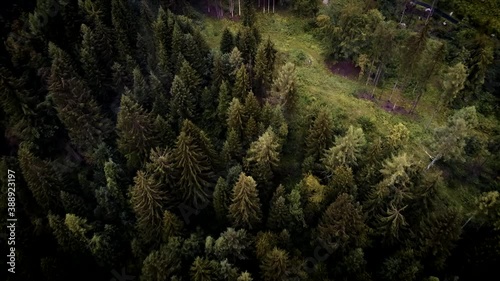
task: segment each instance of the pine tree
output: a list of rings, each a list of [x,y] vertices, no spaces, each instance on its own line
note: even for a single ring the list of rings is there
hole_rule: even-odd
[[[137,226],[143,238],[148,242],[160,238],[162,226],[164,204],[167,199],[165,192],[162,189],[160,184],[154,180],[151,176],[146,174],[142,171],[138,171],[136,176],[134,179],[134,185],[130,191],[131,203],[137,218]]]
[[[285,188],[280,184],[273,195],[270,205],[270,209],[269,216],[267,222],[267,227],[270,229],[277,229],[275,230],[283,229],[287,227],[290,220],[290,215],[286,201]]]
[[[357,159],[360,157],[361,149],[366,143],[366,140],[364,136],[363,130],[359,128],[354,129],[354,127],[350,126],[345,136],[337,138],[333,147],[325,151],[324,156],[321,160],[326,169],[327,173],[332,174],[336,166],[343,165],[352,166],[357,165]]]
[[[306,156],[312,157],[315,161],[322,157],[325,150],[331,145],[333,137],[333,126],[332,121],[326,110],[322,107],[317,114],[309,129],[308,134],[306,140]]]
[[[163,215],[162,232],[162,238],[163,242],[168,242],[169,238],[177,236],[179,236],[183,227],[183,223],[176,215],[171,212],[167,210],[165,210]]]
[[[264,134],[260,136],[258,140],[254,141],[250,146],[247,156],[247,161],[252,167],[253,174],[257,176],[262,182],[266,182],[271,179],[273,174],[272,170],[278,166],[279,160],[280,149],[279,148],[279,144],[276,136],[272,129],[269,128]]]
[[[237,98],[233,98],[231,102],[227,111],[227,120],[228,130],[233,130],[237,132],[240,135],[243,129],[244,113],[244,108],[239,99]]]
[[[101,109],[92,96],[90,90],[77,73],[69,55],[52,43],[49,43],[49,54],[52,59],[52,65],[48,84],[50,93],[55,105],[59,117],[67,129],[72,140],[84,153],[88,153],[98,146],[97,145],[108,138],[111,125],[111,121],[103,116]]]
[[[240,135],[237,131],[233,129],[229,129],[228,134],[227,132],[227,137],[223,145],[223,147],[222,154],[227,163],[228,162],[232,159],[237,161],[241,160],[242,154],[243,154],[243,150],[242,145],[240,139]]]
[[[183,61],[179,61],[179,56],[182,55],[182,49],[183,45],[184,35],[177,21],[176,21],[173,28],[172,34],[171,49],[170,47],[171,53],[171,69],[172,73],[177,73],[181,66],[182,62]]]
[[[228,213],[228,209],[230,202],[230,193],[229,186],[224,178],[219,177],[214,191],[213,198],[213,205],[215,210],[216,216],[220,223],[226,220]]]
[[[335,167],[333,171],[331,180],[329,184],[333,189],[335,194],[337,195],[342,193],[346,193],[356,198],[357,194],[357,190],[352,170],[349,166],[341,165],[336,167]]]
[[[220,44],[220,50],[223,54],[226,53],[230,53],[233,49],[235,47],[233,34],[231,32],[229,29],[225,28],[223,32]]]
[[[236,230],[232,228],[227,228],[220,236],[215,242],[214,248],[214,252],[216,256],[219,260],[228,259],[234,262],[237,260],[243,260],[247,259],[246,251],[247,251],[251,244],[251,240],[247,233],[245,229]]]
[[[214,170],[220,166],[220,158],[213,145],[211,140],[203,130],[202,130],[189,120],[185,119],[183,123],[181,131],[184,132],[189,136],[193,138],[194,143],[199,147],[203,154],[207,156],[210,165]]]
[[[125,61],[125,56],[132,55],[132,46],[135,46],[135,39],[137,32],[134,19],[133,19],[132,10],[127,0],[112,0],[111,5],[111,16],[115,34],[116,38],[116,48],[121,59]]]
[[[215,275],[216,268],[215,263],[204,258],[196,257],[196,258],[191,266],[190,271],[191,280],[196,281],[213,281],[217,280],[217,279]]]
[[[243,100],[247,95],[251,88],[250,87],[250,83],[249,76],[247,72],[246,65],[242,64],[236,73],[236,79],[234,87],[232,91],[232,94],[233,98],[238,98],[239,100]]]
[[[176,172],[176,177],[180,190],[183,194],[184,203],[185,201],[195,207],[201,206],[207,202],[210,190],[209,189],[211,185],[210,181],[211,175],[208,159],[201,149],[194,141],[193,137],[182,131],[178,137],[177,140],[175,149],[173,153],[174,159],[174,165]]]
[[[242,173],[241,173],[237,182],[234,187],[231,200],[232,202],[229,208],[229,216],[235,227],[245,227],[251,229],[260,224],[262,217],[261,206],[256,187],[256,183],[253,178]]]
[[[123,211],[127,210],[127,203],[124,190],[122,190],[121,184],[123,184],[123,178],[125,178],[125,175],[122,169],[114,162],[110,159],[104,163],[104,173],[106,180],[106,186],[96,189],[95,194],[96,199],[99,206],[98,208],[103,214],[106,218],[113,219],[117,219],[120,215],[119,211]]]
[[[143,107],[149,109],[151,108],[152,102],[151,90],[149,87],[149,85],[141,71],[139,67],[136,67],[133,71],[133,81],[134,79],[133,88],[133,96],[132,96],[137,103]]]
[[[285,251],[275,247],[274,249],[269,252],[265,257],[260,266],[262,273],[263,279],[266,281],[277,281],[286,280],[289,274],[290,268],[290,263],[288,253]]]
[[[172,97],[171,102],[171,107],[170,114],[173,121],[177,120],[178,124],[182,124],[183,119],[192,119],[195,117],[196,111],[195,103],[187,85],[177,74],[174,78],[172,85],[171,92]]]
[[[397,123],[399,124],[394,125],[391,130],[389,135],[387,138],[389,146],[393,148],[393,150],[397,150],[405,146],[408,141],[410,136],[410,131],[401,123]]]
[[[289,213],[291,217],[289,227],[293,232],[299,232],[303,229],[307,227],[307,224],[305,223],[305,219],[300,191],[297,189],[293,189],[287,197],[289,202]]]
[[[271,99],[277,103],[282,105],[287,113],[290,114],[294,111],[296,106],[298,97],[297,92],[295,72],[295,65],[292,63],[286,63],[280,70],[277,77],[273,81],[272,89],[271,94]]]
[[[252,91],[249,91],[245,97],[244,110],[245,119],[248,120],[253,118],[256,122],[260,121],[260,117],[261,107],[257,99]]]
[[[228,110],[231,100],[231,95],[229,89],[228,83],[224,80],[221,84],[218,93],[218,98],[217,115],[219,119],[220,122],[225,124],[226,118],[227,118]]]
[[[92,29],[86,25],[82,23],[81,28],[82,38],[83,36],[82,43],[80,49],[80,60],[83,69],[89,82],[90,86],[94,91],[99,93],[98,98],[102,99],[101,95],[104,93],[103,88],[106,77],[105,76],[104,70],[99,63],[99,56],[98,51],[96,47],[98,43],[96,39],[96,35]]]
[[[121,99],[120,110],[118,114],[117,126],[118,140],[118,149],[127,159],[128,166],[132,168],[136,168],[140,166],[144,163],[149,152],[152,147],[156,146],[157,140],[157,133],[154,126],[154,119],[141,106],[131,99],[128,95],[124,94]]]
[[[41,206],[44,210],[55,209],[59,206],[60,203],[58,199],[60,190],[62,186],[61,185],[60,179],[58,179],[57,172],[52,169],[49,162],[40,159],[33,154],[30,150],[30,146],[26,143],[21,143],[18,153],[19,163],[24,177],[28,186],[39,206]]]
[[[246,122],[245,127],[243,134],[244,138],[247,142],[252,142],[258,137],[259,133],[257,124],[254,118],[253,117],[249,117],[251,118]]]
[[[365,246],[368,241],[368,235],[369,229],[365,223],[361,207],[359,203],[355,203],[353,197],[345,193],[338,196],[336,200],[329,206],[323,215],[318,226],[318,237],[322,240],[324,245],[330,248],[331,250],[345,252],[351,249]]]
[[[143,281],[167,281],[171,277],[177,272],[181,269],[181,262],[180,258],[176,252],[170,249],[166,245],[162,245],[159,250],[153,250],[146,258],[143,262],[141,275],[140,280]]]

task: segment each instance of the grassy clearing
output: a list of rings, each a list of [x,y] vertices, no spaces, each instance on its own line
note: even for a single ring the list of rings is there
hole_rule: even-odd
[[[258,23],[263,38],[270,37],[279,51],[289,60],[297,64],[297,75],[299,79],[300,99],[303,106],[317,104],[324,105],[331,109],[335,116],[343,116],[347,118],[347,122],[353,123],[361,116],[370,118],[380,132],[387,133],[391,126],[400,122],[406,125],[413,133],[413,140],[424,138],[428,134],[424,127],[426,122],[416,122],[413,117],[389,113],[380,108],[372,102],[354,97],[353,93],[357,90],[365,88],[365,84],[332,74],[324,63],[321,42],[311,34],[304,31],[306,20],[294,16],[288,13],[264,14],[258,12]],[[203,32],[212,48],[218,48],[222,32],[226,27],[235,33],[241,24],[227,19],[219,20],[206,17],[203,24]],[[418,110],[429,112],[434,102],[425,96]],[[389,96],[391,89],[377,89],[377,95],[382,95],[384,99]],[[434,120],[442,120],[438,114]],[[404,99],[399,97],[400,101]]]
[[[321,42],[305,31],[306,21],[287,13],[266,14],[258,13],[258,23],[263,39],[270,37],[281,54],[288,60],[296,63],[300,98],[301,115],[307,114],[308,109],[315,105],[323,105],[330,109],[333,117],[345,117],[347,124],[356,124],[359,117],[369,118],[375,125],[378,131],[386,135],[392,126],[400,122],[409,128],[412,134],[409,146],[415,148],[410,150],[424,163],[429,161],[422,148],[421,144],[430,138],[430,130],[425,128],[437,102],[439,93],[431,91],[425,94],[417,109],[421,117],[414,117],[390,113],[370,101],[356,98],[353,94],[358,90],[366,88],[364,83],[352,80],[332,74],[324,62]],[[203,32],[212,48],[218,48],[223,29],[228,28],[236,34],[241,24],[227,19],[219,20],[205,17],[203,24]],[[462,187],[458,189],[447,187],[442,191],[453,205],[471,206],[469,200],[475,196],[470,188]],[[447,112],[438,112],[428,127],[432,128],[446,119]],[[388,86],[384,89],[376,88],[376,96],[380,96],[382,100],[387,100],[393,87]],[[410,101],[405,98],[398,92],[393,98],[410,110]],[[293,163],[293,158],[285,160]]]

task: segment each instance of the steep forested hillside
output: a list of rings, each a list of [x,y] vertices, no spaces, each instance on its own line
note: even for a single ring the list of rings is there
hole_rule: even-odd
[[[8,231],[1,239],[2,251],[7,257],[7,280],[223,281],[372,280],[497,280],[495,265],[500,264],[500,133],[499,112],[500,75],[499,10],[497,1],[444,0],[428,2],[397,0],[287,0],[279,1],[221,0],[193,1],[157,0],[40,0],[36,1],[5,1],[1,10],[0,84],[1,172],[0,205],[5,216],[0,225]]]

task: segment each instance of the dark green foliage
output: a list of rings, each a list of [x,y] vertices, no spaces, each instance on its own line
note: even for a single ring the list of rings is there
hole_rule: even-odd
[[[39,206],[46,210],[57,208],[60,204],[59,197],[59,193],[62,187],[56,171],[53,170],[49,163],[35,156],[30,150],[30,145],[24,142],[20,147],[18,154],[20,166],[26,180],[27,184]]]
[[[234,37],[230,30],[226,28],[223,32],[220,44],[220,51],[223,53],[230,53],[233,49],[235,46],[234,41]]]
[[[271,281],[286,280],[290,270],[289,257],[287,252],[283,250],[279,249],[275,247],[275,248],[268,252],[264,258],[261,264],[261,268],[263,279],[267,281]]]
[[[11,213],[15,196],[16,244],[7,243],[16,250],[16,279],[46,281],[131,279],[144,280],[211,280],[215,281],[320,280],[488,280],[495,276],[500,254],[500,198],[497,176],[499,155],[498,124],[496,117],[499,64],[498,22],[493,0],[477,1],[451,0],[437,3],[442,13],[455,12],[458,23],[446,22],[438,10],[427,20],[420,5],[402,1],[331,1],[325,6],[314,0],[272,1],[210,1],[198,5],[192,1],[106,0],[57,1],[40,0],[32,7],[24,1],[7,1],[2,11],[0,30],[4,43],[0,58],[0,116],[3,186],[0,192],[0,206]],[[357,81],[325,76],[320,65],[326,63],[331,70],[352,64],[360,71]],[[222,18],[235,9],[238,16],[231,21],[206,18],[210,13]],[[355,95],[371,92],[373,100],[355,102]],[[289,9],[309,19],[290,17],[284,9]],[[267,38],[262,43],[259,28]],[[379,104],[389,111],[380,113]]]
[[[134,179],[134,185],[130,192],[131,203],[137,218],[137,227],[145,241],[152,241],[159,238],[161,232],[163,213],[163,206],[167,198],[165,193],[162,189],[160,184],[154,180],[152,176],[146,174],[142,171],[138,171],[137,175]]]
[[[322,243],[331,250],[338,251],[344,253],[349,250],[355,248],[367,246],[369,229],[365,223],[360,204],[354,201],[353,197],[347,194],[343,193],[328,207],[322,217],[319,225],[318,226],[318,237],[323,241]]]
[[[211,175],[211,169],[209,165],[209,159],[200,146],[201,144],[195,142],[195,138],[183,130],[178,137],[173,155],[174,159],[175,177],[179,188],[183,195],[183,200],[192,206],[201,206],[207,202],[210,190],[209,189],[212,185],[210,181]]]
[[[144,163],[149,152],[158,142],[156,129],[154,125],[154,121],[153,117],[127,95],[122,95],[120,106],[121,106],[118,116],[117,126],[118,140],[118,149],[127,159],[128,166],[131,168],[138,168]]]
[[[245,227],[249,229],[253,229],[261,222],[262,216],[261,206],[256,187],[257,185],[253,178],[242,173],[241,173],[238,180],[234,186],[231,198],[232,202],[229,207],[229,216],[235,227]]]
[[[220,176],[214,189],[213,199],[213,203],[216,214],[218,220],[222,222],[226,220],[228,213],[228,208],[230,201],[230,191],[229,186],[225,179]]]
[[[331,118],[328,114],[325,109],[320,109],[315,118],[310,126],[308,134],[306,140],[306,155],[312,157],[315,161],[319,159],[322,155],[325,149],[326,149],[331,145],[333,138],[333,124]]]
[[[161,245],[160,249],[152,251],[146,258],[143,263],[141,276],[140,279],[142,281],[154,281],[171,280],[170,277],[172,277],[176,272],[180,270],[180,260],[177,253],[165,245]]]

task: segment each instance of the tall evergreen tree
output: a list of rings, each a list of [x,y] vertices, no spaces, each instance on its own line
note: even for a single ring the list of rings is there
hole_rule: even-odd
[[[157,141],[157,131],[154,125],[154,120],[150,114],[144,110],[141,106],[131,99],[128,95],[124,94],[121,99],[120,110],[118,114],[117,127],[118,138],[117,142],[119,151],[126,157],[129,167],[133,168],[137,168],[145,162],[147,156],[151,149],[156,146]]]
[[[369,229],[365,223],[360,204],[355,202],[353,197],[345,193],[338,196],[336,200],[329,206],[323,215],[318,226],[318,236],[328,248],[334,251],[339,251],[343,253],[351,249],[367,246]]]
[[[253,178],[242,173],[241,173],[238,180],[233,189],[231,201],[232,201],[229,207],[229,216],[235,227],[245,227],[251,229],[255,228],[261,222],[262,216],[261,206],[256,187],[257,185]]]
[[[264,134],[260,136],[258,140],[252,143],[248,151],[247,159],[246,159],[249,164],[252,165],[252,172],[257,178],[263,182],[266,182],[271,179],[273,174],[272,171],[278,165],[280,152],[279,148],[279,144],[275,134],[272,129],[269,128]]]
[[[91,95],[91,91],[76,72],[74,64],[68,54],[53,44],[49,42],[49,53],[52,59],[51,73],[49,79],[49,90],[57,111],[59,117],[67,129],[72,140],[85,154],[90,153],[100,143],[108,138],[111,125],[111,121],[103,116],[101,109]]]
[[[306,156],[312,157],[315,161],[322,157],[325,149],[326,149],[331,145],[333,137],[333,123],[329,115],[325,109],[321,108],[317,114],[309,129],[308,134],[306,140]]]
[[[220,177],[219,178],[215,187],[213,198],[213,203],[217,219],[221,222],[223,222],[226,220],[228,213],[228,209],[230,202],[230,191],[229,186],[224,178]]]
[[[220,50],[223,54],[226,53],[230,53],[233,49],[235,46],[234,41],[234,37],[230,30],[226,28],[225,28],[223,32],[220,44]]]
[[[142,171],[138,171],[136,176],[134,179],[134,185],[130,192],[131,202],[132,206],[137,217],[137,227],[145,241],[152,242],[160,237],[162,226],[164,204],[167,198],[165,193],[162,189],[160,184],[154,180],[151,176],[146,174]]]
[[[290,271],[290,263],[288,254],[286,251],[279,249],[275,247],[274,249],[269,252],[265,257],[261,264],[261,269],[264,281],[272,281],[287,280],[287,276],[289,275]]]
[[[58,199],[60,190],[62,188],[60,180],[57,175],[57,171],[54,171],[49,163],[35,156],[30,150],[30,146],[26,143],[22,143],[18,152],[18,156],[21,169],[28,186],[39,206],[46,210],[52,209],[56,210],[60,203]]]
[[[364,134],[361,128],[354,129],[354,127],[350,126],[345,136],[336,139],[335,144],[333,147],[325,151],[324,158],[321,159],[328,173],[333,174],[334,167],[341,165],[345,165],[352,166],[357,165],[357,159],[360,157],[361,149],[366,143],[366,138],[365,140]]]
[[[173,155],[175,160],[174,165],[176,172],[176,177],[180,190],[183,194],[183,200],[195,207],[201,206],[207,202],[211,185],[210,181],[211,177],[211,171],[207,157],[200,148],[194,141],[193,137],[182,131],[178,137]]]
[[[232,94],[233,98],[237,98],[240,100],[244,100],[244,99],[250,90],[251,90],[249,77],[246,66],[242,64],[236,73],[236,79],[234,87],[232,91]]]

